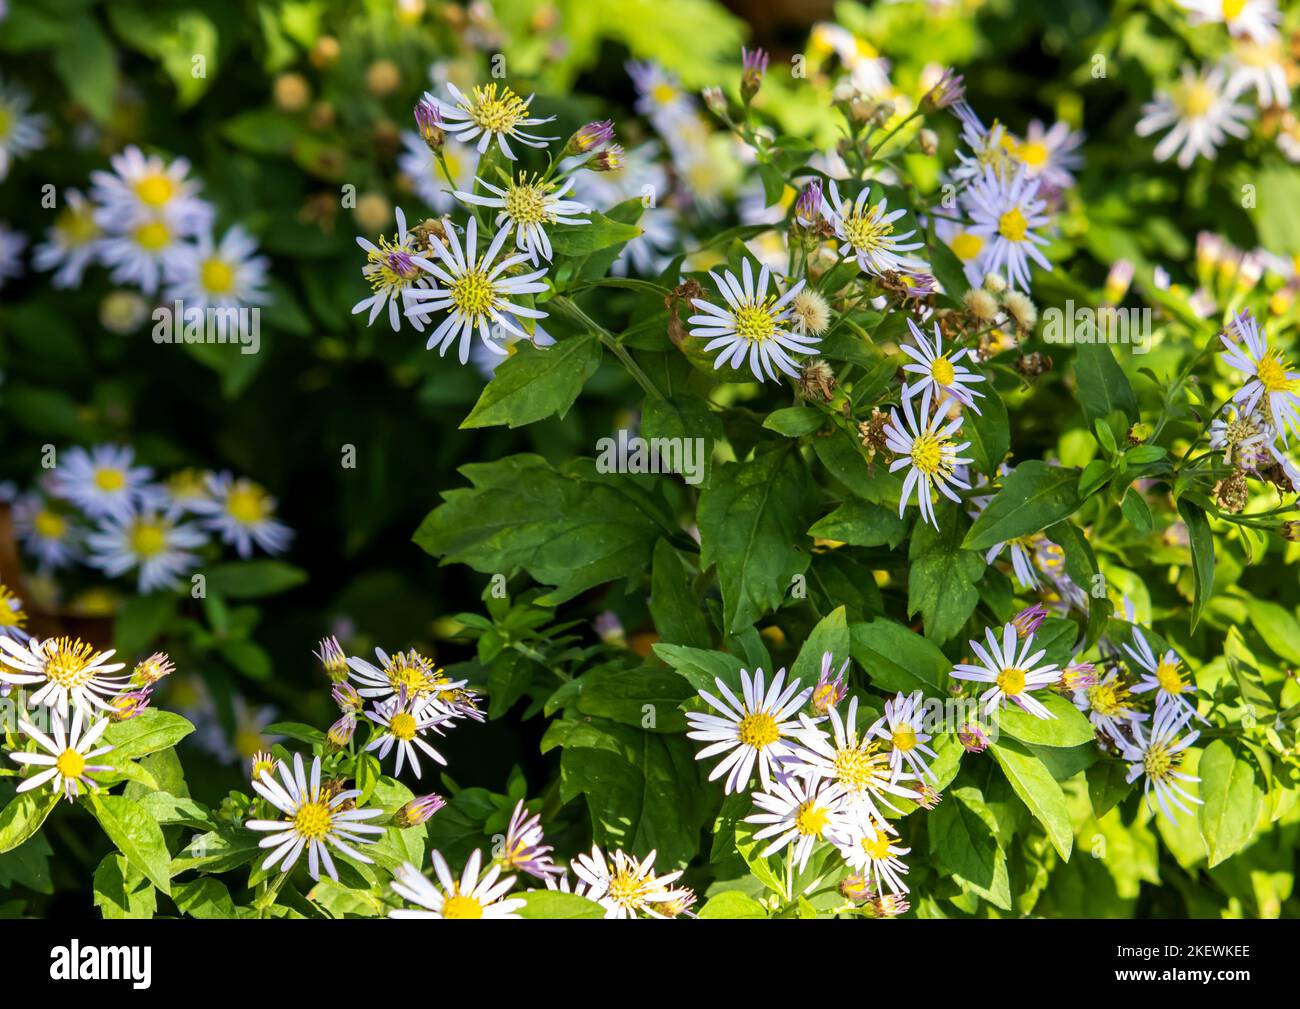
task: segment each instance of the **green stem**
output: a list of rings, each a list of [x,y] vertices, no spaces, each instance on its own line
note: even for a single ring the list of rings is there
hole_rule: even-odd
[[[660,400],[665,398],[649,377],[635,361],[628,350],[609,331],[594,320],[573,301],[565,296],[557,296],[549,302],[567,316],[594,332],[605,346],[616,356],[630,374],[648,395]]]

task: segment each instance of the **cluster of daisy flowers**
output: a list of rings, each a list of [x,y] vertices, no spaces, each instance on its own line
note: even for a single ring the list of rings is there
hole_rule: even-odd
[[[1280,150],[1291,161],[1300,161],[1300,121],[1290,109],[1290,87],[1297,74],[1297,64],[1280,31],[1281,14],[1275,0],[1236,0],[1222,3],[1217,0],[1177,0],[1191,25],[1220,24],[1227,33],[1228,50],[1222,58],[1202,66],[1182,65],[1177,80],[1160,90],[1144,105],[1135,130],[1140,138],[1163,134],[1153,150],[1157,162],[1175,157],[1180,168],[1188,169],[1199,156],[1211,160],[1230,137],[1240,140],[1249,136],[1257,111],[1265,114]]]
[[[154,686],[175,669],[167,654],[158,651],[135,665],[130,673],[123,673],[126,664],[114,661],[115,651],[98,649],[81,639],[69,636],[39,638],[0,633],[0,692],[18,699],[18,730],[7,735],[10,759],[27,769],[16,788],[20,794],[46,786],[69,801],[101,787],[95,776],[113,770],[112,765],[94,762],[113,749],[101,740],[110,724],[136,717],[148,707]]]
[[[233,548],[240,558],[250,558],[256,549],[273,555],[287,549],[293,532],[275,517],[276,501],[256,482],[228,473],[184,469],[158,480],[152,468],[136,464],[134,450],[128,445],[99,444],[90,448],[72,447],[57,453],[55,465],[44,473],[34,490],[16,495],[11,505],[15,531],[23,548],[41,574],[78,566],[94,569],[111,579],[133,575],[140,594],[173,587],[201,566],[203,550],[215,541]]]

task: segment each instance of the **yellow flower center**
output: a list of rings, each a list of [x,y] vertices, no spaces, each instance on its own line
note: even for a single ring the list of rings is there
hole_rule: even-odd
[[[442,907],[442,916],[447,919],[483,919],[483,908],[479,900],[467,895],[455,894],[445,898]]]
[[[55,227],[68,245],[75,246],[84,244],[98,236],[100,230],[93,217],[93,213],[87,205],[80,208],[68,207],[61,211],[56,219]]]
[[[998,229],[1000,234],[1009,241],[1018,242],[1024,241],[1027,229],[1027,220],[1019,208],[1013,208],[1000,215]]]
[[[927,433],[921,435],[914,439],[911,450],[911,457],[914,468],[926,475],[932,476],[945,469],[943,461],[943,449],[950,443],[945,439],[941,439],[932,434]]]
[[[871,251],[882,246],[886,237],[894,232],[893,226],[883,221],[879,205],[870,208],[865,215],[855,214],[844,219],[842,226],[845,240],[856,249],[863,251]]]
[[[497,93],[497,84],[490,84],[484,87],[475,88],[469,114],[474,124],[489,132],[502,133],[511,133],[521,119],[526,118],[528,111],[527,103],[508,88],[503,88],[499,97]]]
[[[624,907],[634,909],[639,908],[644,902],[644,896],[646,888],[646,881],[638,878],[634,872],[626,869],[622,869],[615,872],[611,877],[607,894],[609,898]]]
[[[322,840],[329,832],[332,821],[332,811],[326,802],[318,800],[303,804],[295,814],[293,822],[295,832],[302,837],[312,840]]]
[[[0,104],[0,141],[7,139],[12,129],[14,116],[10,108],[6,105]]]
[[[55,766],[59,773],[66,778],[77,778],[84,772],[86,764],[84,757],[74,749],[69,747],[60,754],[56,761]]]
[[[738,731],[740,742],[760,750],[765,747],[777,741],[780,737],[780,730],[774,718],[766,712],[754,712],[743,717],[739,724]]]
[[[152,221],[141,226],[133,233],[137,243],[142,249],[152,252],[160,251],[168,245],[170,240],[170,233],[165,223],[158,221]]]
[[[47,509],[42,509],[33,517],[33,526],[37,534],[43,539],[62,539],[67,529],[67,522],[63,517]]]
[[[1241,15],[1246,5],[1247,0],[1222,0],[1221,9],[1225,22],[1231,22]]]
[[[917,739],[916,732],[910,724],[902,724],[893,730],[892,741],[894,747],[903,752],[908,752],[917,745]]]
[[[205,290],[214,294],[224,294],[230,292],[234,285],[235,271],[230,264],[216,257],[211,257],[204,261],[200,270],[200,281]]]
[[[253,726],[242,726],[235,731],[232,742],[237,753],[244,758],[251,757],[266,745],[266,741],[258,729]]]
[[[1182,679],[1178,662],[1161,661],[1157,666],[1155,676],[1161,688],[1167,693],[1177,695],[1186,687]]]
[[[417,723],[415,718],[407,712],[399,712],[391,717],[389,728],[391,734],[399,740],[408,741],[415,737],[417,733]]]
[[[138,556],[146,558],[154,556],[163,551],[167,545],[166,530],[163,524],[158,521],[137,520],[133,525],[130,534],[130,543],[132,551]]]
[[[1268,393],[1285,392],[1293,391],[1297,383],[1288,377],[1289,363],[1283,356],[1276,351],[1270,350],[1258,363],[1256,369],[1258,378]]]
[[[1129,706],[1129,698],[1127,689],[1122,685],[1115,682],[1098,684],[1087,689],[1087,695],[1090,707],[1101,716],[1114,716],[1125,712]]]
[[[17,597],[4,585],[0,583],[0,627],[20,627],[26,622],[27,618]]]
[[[943,386],[951,385],[955,377],[955,370],[953,365],[944,355],[933,360],[931,367],[931,375],[935,382]]]
[[[167,204],[177,193],[178,187],[174,180],[167,174],[160,172],[152,172],[136,180],[133,188],[138,198],[147,205],[153,208],[160,208]]]
[[[1171,97],[1174,104],[1185,118],[1194,119],[1204,117],[1215,103],[1215,93],[1209,86],[1197,79],[1176,86],[1173,91]]]
[[[878,744],[872,743],[861,747],[845,747],[837,750],[833,762],[836,779],[849,791],[860,791],[864,789],[873,789],[887,778],[887,758],[879,752]]]
[[[411,660],[404,653],[391,658],[389,665],[385,669],[385,674],[394,692],[400,692],[404,689],[409,696],[418,698],[433,691],[436,685],[436,681],[427,668]]]
[[[242,484],[231,489],[227,498],[226,509],[230,516],[242,524],[248,525],[257,523],[263,519],[266,509],[265,494],[260,488]]]
[[[996,684],[1004,694],[1011,696],[1019,695],[1025,688],[1025,670],[1013,667],[1002,670],[996,678]]]
[[[746,305],[735,312],[735,324],[737,335],[750,342],[761,343],[773,335],[776,327],[774,319],[765,305]]]
[[[94,482],[98,489],[110,492],[121,490],[125,484],[126,480],[125,475],[121,470],[108,467],[96,469],[94,476]]]
[[[488,279],[488,273],[474,266],[460,276],[447,289],[454,305],[461,314],[476,321],[482,316],[486,316],[497,300],[497,294],[492,281]]]
[[[406,248],[395,238],[391,241],[381,235],[376,248],[367,252],[367,264],[363,269],[363,274],[371,284],[372,290],[403,290],[420,277],[420,270],[412,259],[412,252]]]
[[[661,104],[668,104],[675,100],[677,96],[677,89],[670,84],[661,82],[654,87],[651,93],[654,101]]]
[[[504,201],[504,209],[509,218],[520,224],[533,225],[544,223],[552,219],[547,210],[545,197],[546,193],[542,186],[534,184],[517,184],[507,189]]]
[[[1144,769],[1149,779],[1156,780],[1162,780],[1170,776],[1170,773],[1178,763],[1177,756],[1169,751],[1168,746],[1163,743],[1153,743],[1147,751],[1144,758]]]
[[[78,639],[62,637],[55,640],[53,649],[46,651],[45,673],[49,680],[66,689],[81,687],[92,679],[95,673],[91,666],[97,654],[92,646]]]
[[[863,837],[860,842],[861,849],[873,860],[884,860],[890,858],[889,845],[889,837],[882,832],[878,834],[873,838]]]
[[[955,236],[949,244],[954,254],[960,259],[966,261],[974,259],[981,251],[985,240],[980,236],[963,231]]]
[[[811,800],[802,804],[799,808],[794,821],[795,826],[799,833],[806,836],[820,837],[828,822],[829,816],[827,810],[818,806]]]
[[[1039,141],[1021,143],[1015,152],[1021,161],[1033,168],[1039,168],[1047,162],[1048,152],[1046,146]]]

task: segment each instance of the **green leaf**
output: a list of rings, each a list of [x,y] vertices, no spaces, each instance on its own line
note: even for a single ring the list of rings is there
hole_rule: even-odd
[[[732,689],[739,689],[741,680],[739,674],[745,663],[737,656],[722,652],[676,645],[659,643],[652,646],[656,655],[671,666],[697,690],[704,689],[712,692],[716,691],[715,679],[720,679]]]
[[[938,861],[939,867],[958,880],[961,885],[1003,909],[1011,910],[1011,895],[1006,853],[997,839],[998,824],[995,816],[985,803],[981,791],[971,787],[960,787],[948,791],[943,802],[929,814],[926,821],[930,840],[930,850]]]
[[[909,693],[919,688],[931,695],[943,695],[952,664],[934,644],[895,621],[882,618],[851,626],[852,657],[864,670],[870,683],[881,691]]]
[[[1219,739],[1211,743],[1201,755],[1199,766],[1201,807],[1199,813],[1199,823],[1209,856],[1208,865],[1213,867],[1239,851],[1248,843],[1259,820],[1263,805],[1264,793],[1257,782],[1254,764],[1235,753],[1227,740]]]
[[[115,648],[122,654],[134,654],[146,651],[163,632],[178,611],[179,597],[175,592],[160,592],[147,595],[131,595],[124,603],[114,623]]]
[[[1245,607],[1252,626],[1272,652],[1289,664],[1300,665],[1300,623],[1292,612],[1273,602],[1251,597]]]
[[[789,681],[800,680],[806,688],[816,683],[818,679],[824,654],[830,653],[832,657],[832,675],[837,671],[844,661],[849,658],[851,649],[851,635],[848,627],[845,606],[839,606],[816,625],[806,638],[795,661],[790,669]]]
[[[211,877],[202,877],[193,881],[175,884],[173,888],[172,897],[182,913],[196,919],[232,919],[237,917],[237,910],[227,888],[219,881]]]
[[[0,853],[8,852],[18,847],[37,832],[46,818],[58,803],[61,794],[45,789],[36,789],[16,795],[0,811]]]
[[[1119,411],[1132,423],[1138,419],[1138,406],[1136,397],[1126,374],[1116,361],[1110,347],[1103,343],[1078,343],[1076,347],[1075,370],[1080,404],[1090,427],[1098,423],[1105,424],[1112,412]]]
[[[150,919],[155,915],[157,903],[156,890],[143,873],[130,863],[120,854],[110,853],[101,861],[94,874],[94,903],[100,910],[105,919]]]
[[[72,97],[83,106],[103,125],[111,118],[117,91],[117,68],[112,44],[93,16],[85,15],[66,27],[66,34],[54,53],[52,65]]]
[[[922,613],[926,637],[938,644],[948,641],[961,629],[980,599],[976,584],[984,574],[986,565],[981,554],[962,548],[960,544],[968,522],[966,516],[951,502],[944,501],[936,510],[938,529],[925,522],[917,523],[909,548],[908,617]]]
[[[769,414],[763,423],[763,427],[789,437],[799,437],[811,434],[820,429],[826,423],[826,415],[821,411],[810,407],[796,406],[776,410]]]
[[[1003,739],[992,744],[989,749],[1002,770],[1015,793],[1044,827],[1051,842],[1063,859],[1069,860],[1073,843],[1073,836],[1068,808],[1061,787],[1042,762],[1019,743],[1009,739]]]
[[[689,685],[678,673],[660,666],[649,666],[632,669],[620,669],[606,666],[589,671],[582,676],[577,708],[581,714],[606,718],[623,724],[658,732],[685,733],[687,726],[679,707],[692,693]]]
[[[755,919],[768,917],[767,911],[760,902],[753,897],[738,890],[727,890],[710,897],[697,913],[700,919]]]
[[[547,231],[556,257],[582,257],[602,249],[627,242],[643,233],[641,228],[614,220],[592,210],[589,215],[590,224],[559,227]]]
[[[688,569],[678,553],[666,539],[659,539],[654,551],[651,585],[651,596],[648,606],[661,642],[707,649],[711,642],[709,623],[691,589]]]
[[[1200,506],[1184,498],[1180,498],[1177,503],[1178,510],[1188,529],[1194,579],[1194,593],[1191,613],[1190,628],[1194,630],[1204,608],[1213,594],[1215,565],[1214,542],[1207,515]]]
[[[111,724],[104,734],[104,741],[114,746],[113,756],[117,758],[137,758],[174,745],[194,731],[194,726],[182,716],[161,709],[149,708],[137,716],[128,720]]]
[[[585,897],[570,893],[538,889],[518,895],[527,902],[519,912],[521,918],[530,919],[603,919],[605,911],[601,905]]]
[[[683,394],[668,398],[647,397],[643,403],[640,433],[653,447],[657,439],[672,439],[660,453],[660,458],[677,466],[686,482],[707,487],[710,483],[714,446],[724,438],[721,420],[701,398]],[[682,446],[680,452],[674,451],[672,445]],[[698,453],[692,443],[699,439]],[[698,454],[698,463],[691,462]]]
[[[90,807],[107,835],[132,866],[140,871],[163,893],[170,894],[170,857],[160,826],[139,803],[119,795],[91,793]]]
[[[207,591],[229,598],[255,598],[281,593],[302,584],[308,580],[305,571],[282,561],[267,559],[237,561],[214,565],[204,571]]]
[[[492,379],[484,388],[472,410],[459,427],[463,429],[505,424],[512,428],[526,425],[553,415],[563,417],[600,364],[602,351],[599,339],[593,334],[582,334],[562,340],[550,347],[539,347],[528,341],[520,341],[515,352],[498,366]]]
[[[863,547],[887,546],[892,549],[901,542],[906,533],[906,523],[894,509],[856,499],[850,499],[816,522],[807,532],[811,536]]]
[[[1081,504],[1076,488],[1078,474],[1076,470],[1050,465],[1040,460],[1028,460],[1019,464],[1012,473],[1003,480],[1002,488],[976,520],[961,545],[968,550],[986,550],[997,544],[1037,532],[1070,516]]]
[[[1048,719],[1040,719],[1011,703],[995,715],[1001,732],[1014,739],[1031,745],[1064,748],[1095,742],[1095,731],[1088,719],[1066,698],[1049,690],[1036,691],[1034,695],[1055,717]]]
[[[968,450],[977,470],[991,477],[995,474],[1010,448],[1010,436],[1009,419],[1005,404],[1000,395],[986,382],[987,394],[977,402],[981,412],[968,411],[962,429],[963,439],[971,442]]]
[[[1121,509],[1125,518],[1138,532],[1149,533],[1154,527],[1154,520],[1150,509],[1141,493],[1134,487],[1130,486],[1126,491],[1121,503]]]
[[[701,494],[698,510],[702,566],[716,565],[723,598],[726,631],[734,633],[748,627],[764,614],[781,607],[796,575],[803,575],[809,565],[805,531],[811,523],[809,511],[814,494],[807,471],[791,442],[773,446],[761,446],[751,461],[727,464],[716,470],[711,485]]]
[[[1127,765],[1120,759],[1102,759],[1090,766],[1086,772],[1089,797],[1094,815],[1099,818],[1103,816],[1132,792],[1133,786],[1127,780]]]

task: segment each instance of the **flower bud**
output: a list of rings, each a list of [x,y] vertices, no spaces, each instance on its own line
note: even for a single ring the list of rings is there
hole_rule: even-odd
[[[415,797],[400,808],[393,817],[398,826],[404,828],[421,825],[429,820],[435,813],[446,805],[445,800],[435,792],[425,795]]]
[[[579,128],[570,138],[564,150],[564,156],[581,153],[587,153],[595,150],[613,141],[614,135],[613,121],[608,119],[601,121],[593,121]]]
[[[437,152],[442,149],[445,142],[445,131],[436,104],[428,98],[422,98],[415,106],[413,111],[417,126],[417,132],[430,151]]]
[[[769,54],[760,47],[753,50],[742,49],[742,63],[741,94],[745,103],[749,104],[761,89],[763,79],[769,64]]]

